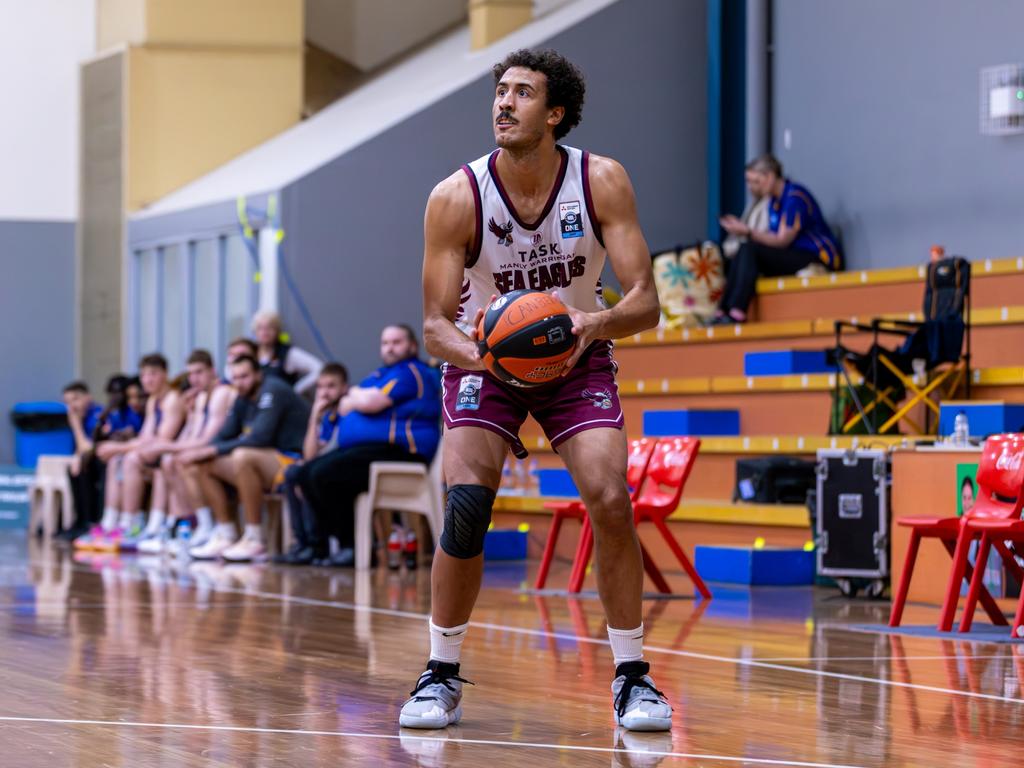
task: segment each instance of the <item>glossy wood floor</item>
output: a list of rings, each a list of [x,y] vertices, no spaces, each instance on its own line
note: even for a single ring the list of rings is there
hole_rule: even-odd
[[[161,564],[130,557],[80,558],[12,535],[0,536],[0,766],[18,768],[185,766],[829,766],[1002,766],[1014,763],[1024,743],[1024,654],[1019,646],[894,638],[844,629],[850,623],[884,621],[887,604],[843,600],[824,590],[717,590],[713,601],[653,600],[645,603],[648,651],[656,681],[676,708],[675,728],[670,735],[618,734],[612,727],[608,687],[612,668],[597,600],[523,594],[534,565],[490,566],[464,654],[463,673],[477,684],[466,689],[463,724],[439,733],[402,731],[396,713],[426,659],[427,571],[397,574],[266,567]],[[935,611],[911,606],[907,623],[927,623]],[[567,576],[564,564],[550,582],[561,585]]]

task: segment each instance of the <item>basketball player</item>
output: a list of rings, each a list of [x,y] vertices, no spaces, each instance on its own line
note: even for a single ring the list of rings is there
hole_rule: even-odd
[[[212,356],[206,349],[195,349],[186,360],[189,389],[185,397],[191,406],[184,429],[175,441],[162,446],[160,466],[169,498],[168,520],[154,522],[152,515],[147,528],[148,536],[144,535],[138,546],[139,553],[158,554],[164,551],[169,535],[178,520],[195,512],[197,525],[190,538],[192,546],[198,546],[206,542],[213,531],[212,511],[198,502],[200,495],[193,478],[179,467],[177,457],[179,453],[209,443],[218,432],[233,404],[236,394],[233,388],[219,380]]]
[[[445,436],[443,458],[448,493],[442,537],[433,563],[429,663],[401,710],[400,723],[404,727],[441,728],[461,718],[460,650],[481,583],[483,541],[507,451],[526,455],[517,433],[528,412],[538,421],[573,476],[594,526],[599,592],[606,612],[610,643],[616,667],[612,687],[615,722],[630,730],[669,730],[672,708],[654,685],[642,656],[642,563],[626,481],[627,450],[609,340],[643,331],[658,323],[659,307],[647,245],[638,224],[633,191],[627,174],[616,161],[557,144],[580,120],[585,82],[576,67],[556,52],[519,50],[494,67],[493,128],[498,149],[457,171],[432,190],[425,213],[424,295],[426,344],[430,354],[447,361],[443,377]],[[492,297],[521,287],[555,292],[569,308],[578,345],[560,380],[537,388],[520,389],[504,384],[484,370],[476,344],[475,325]],[[621,302],[607,310],[598,297],[606,253],[624,292]]]
[[[158,472],[160,447],[174,441],[181,430],[185,419],[185,407],[180,393],[172,387],[168,374],[168,362],[161,354],[145,355],[140,362],[140,376],[143,388],[148,396],[145,418],[139,436],[126,442],[106,441],[97,448],[97,455],[108,463],[117,458],[122,461],[120,489],[121,508],[117,528],[112,531],[106,548],[136,545],[134,540],[142,530],[145,516],[142,510],[146,483],[156,480],[161,487],[158,498],[163,496],[163,479]],[[163,513],[162,507],[151,511],[158,512],[162,521]],[[100,524],[108,531],[106,520]]]

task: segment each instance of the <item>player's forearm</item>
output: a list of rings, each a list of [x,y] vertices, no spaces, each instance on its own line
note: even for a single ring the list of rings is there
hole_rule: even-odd
[[[752,242],[771,247],[778,248],[788,248],[796,238],[797,231],[793,229],[776,233],[769,231],[758,231],[750,229],[748,235],[748,239]]]
[[[302,452],[303,458],[307,461],[311,460],[318,455],[320,446],[319,439],[319,421],[311,417],[304,439]]]
[[[426,349],[430,355],[466,370],[482,370],[483,367],[476,342],[465,335],[450,319],[440,316],[426,318],[424,324],[424,337]]]
[[[657,325],[660,318],[660,309],[656,289],[652,286],[634,285],[623,297],[618,304],[607,310],[597,313],[600,322],[599,331],[595,336],[605,339],[616,339],[642,332]]]

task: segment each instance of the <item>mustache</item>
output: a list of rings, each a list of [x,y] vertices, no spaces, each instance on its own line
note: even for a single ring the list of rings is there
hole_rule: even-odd
[[[514,119],[509,111],[505,110],[505,111],[500,112],[495,121],[496,123],[502,120],[508,120],[514,123],[519,122]]]

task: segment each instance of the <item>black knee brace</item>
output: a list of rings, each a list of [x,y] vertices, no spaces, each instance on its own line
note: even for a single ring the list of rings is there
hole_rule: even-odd
[[[446,554],[459,559],[468,559],[480,555],[483,551],[484,536],[490,524],[492,508],[496,495],[494,490],[481,485],[455,485],[448,489],[443,529],[440,539],[440,546]]]

